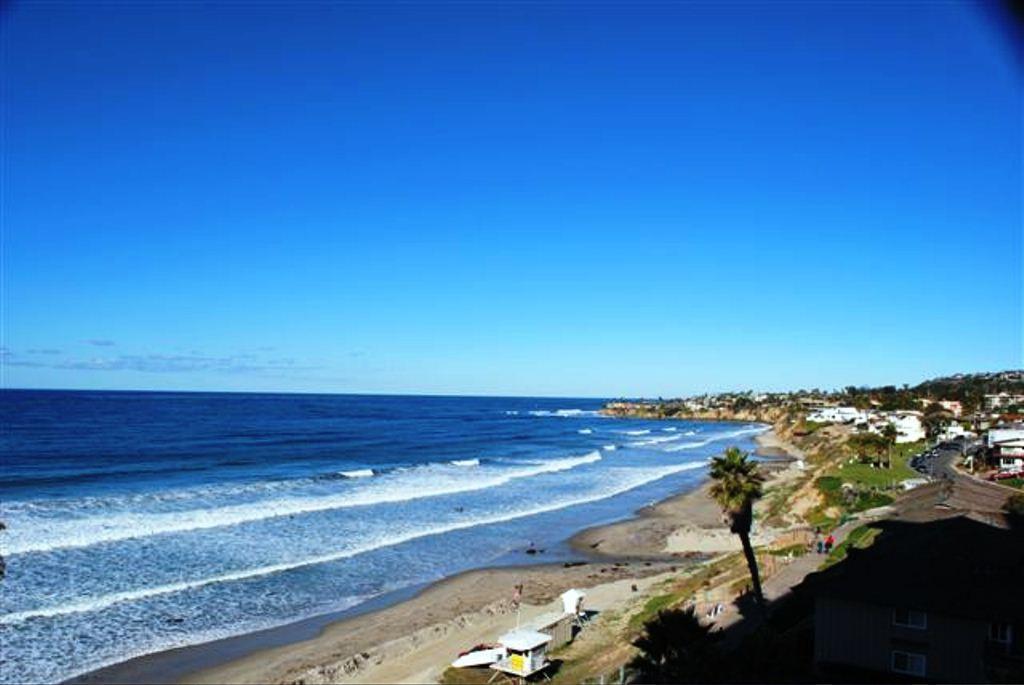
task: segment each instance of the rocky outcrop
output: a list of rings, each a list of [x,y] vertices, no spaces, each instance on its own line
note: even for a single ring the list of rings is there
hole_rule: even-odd
[[[768,423],[781,437],[786,438],[790,436],[800,414],[787,407],[777,406],[755,406],[736,409],[722,407],[694,410],[673,402],[610,402],[602,409],[602,413],[608,416],[630,418],[664,419],[751,422]]]
[[[614,417],[674,420],[691,420],[756,422],[768,424],[780,439],[798,448],[813,461],[824,461],[833,456],[838,457],[850,431],[838,426],[809,430],[805,421],[806,411],[798,405],[758,404],[744,406],[740,408],[718,407],[699,409],[692,409],[678,401],[656,402],[621,402],[610,402],[601,410],[605,415]]]

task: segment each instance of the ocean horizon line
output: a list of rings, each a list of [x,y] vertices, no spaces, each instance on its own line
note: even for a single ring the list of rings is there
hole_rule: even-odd
[[[401,398],[405,397],[422,398],[485,399],[530,399],[608,401],[618,399],[648,399],[656,396],[606,396],[526,394],[520,395],[494,394],[427,393],[407,392],[396,393],[380,392],[346,391],[342,392],[293,390],[289,391],[253,390],[199,390],[107,388],[1,387],[0,392],[83,393],[163,394],[182,395],[245,395],[278,396],[292,395],[303,396],[349,397]]]

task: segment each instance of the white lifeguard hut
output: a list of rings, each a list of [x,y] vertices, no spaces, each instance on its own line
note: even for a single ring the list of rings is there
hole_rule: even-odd
[[[502,673],[514,677],[522,682],[534,675],[542,673],[549,663],[546,657],[546,646],[552,640],[551,636],[537,631],[518,629],[504,635],[498,640],[506,652],[506,656],[489,667],[497,672],[492,679]]]

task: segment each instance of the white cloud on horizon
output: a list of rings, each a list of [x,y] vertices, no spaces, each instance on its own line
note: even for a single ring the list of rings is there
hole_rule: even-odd
[[[258,360],[249,355],[216,356],[197,354],[159,354],[131,355],[125,354],[107,357],[67,358],[56,360],[47,360],[16,358],[7,360],[5,365],[24,367],[64,370],[101,371],[136,371],[150,373],[178,373],[201,372],[237,373],[283,373],[316,370],[318,366],[297,364],[292,358],[277,358]]]

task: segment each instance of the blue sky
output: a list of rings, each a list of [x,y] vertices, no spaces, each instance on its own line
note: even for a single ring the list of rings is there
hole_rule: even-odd
[[[977,5],[949,3],[354,4],[14,3],[4,10],[3,385],[16,387],[451,393],[585,396],[674,395],[711,390],[915,382],[931,375],[1022,366],[1021,79],[1006,36]]]

